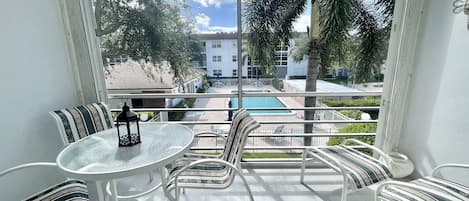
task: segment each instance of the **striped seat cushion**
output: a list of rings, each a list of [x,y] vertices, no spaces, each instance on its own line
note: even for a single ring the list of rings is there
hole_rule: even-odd
[[[194,154],[195,153],[186,154],[184,158],[176,161],[169,170],[169,180],[167,184],[168,189],[174,187],[175,180],[174,176],[180,169],[185,167],[192,162],[205,158],[215,158],[223,160],[231,164],[237,164],[238,160],[240,160],[245,141],[248,135],[251,131],[259,126],[257,122],[252,118],[246,110],[241,109],[234,115],[229,134],[228,135],[223,152],[222,156],[213,156]],[[179,175],[178,182],[179,187],[206,188],[225,188],[230,185],[234,177],[234,173],[233,170],[220,163],[203,163],[186,170]]]
[[[322,151],[317,153],[322,157],[327,160],[333,159],[337,160],[342,163],[345,169],[349,179],[355,185],[351,186],[356,189],[360,189],[367,186],[380,182],[384,181],[392,177],[390,170],[381,162],[374,158],[370,156],[360,152],[352,148],[342,145],[330,147],[317,149]]]
[[[231,170],[225,166],[217,163],[205,163],[193,167],[183,172],[178,178],[178,185],[181,187],[201,187],[222,188],[226,187],[229,183],[229,174]],[[174,186],[174,174],[178,172],[182,168],[186,166],[191,163],[201,158],[195,158],[191,159],[187,158],[182,159],[184,160],[179,160],[174,163],[172,168],[169,173],[169,177],[170,179],[167,184],[168,189]]]
[[[86,184],[82,181],[76,180],[69,180],[51,187],[28,198],[27,201],[85,201],[89,200],[89,198]]]
[[[416,190],[411,188],[391,185],[382,191],[382,197],[388,200],[393,201],[411,201],[415,200],[436,201],[469,201],[469,188],[460,184],[446,180],[432,177],[425,177],[412,181],[411,183],[418,185],[418,186],[434,190],[448,196],[453,199],[444,198],[434,194],[428,192],[424,192],[420,190]]]
[[[72,143],[82,138],[100,131],[108,129],[113,127],[113,123],[106,105],[102,103],[94,103],[87,105],[79,106],[72,108],[65,109],[54,111],[52,114],[56,116],[56,119],[60,120],[59,126],[62,127],[65,132],[68,143]]]

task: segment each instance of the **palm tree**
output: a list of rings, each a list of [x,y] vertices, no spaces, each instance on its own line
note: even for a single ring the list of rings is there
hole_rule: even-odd
[[[376,0],[373,5],[376,12],[371,12],[366,5],[366,1],[358,0],[311,0],[311,22],[307,28],[308,40],[298,48],[301,59],[306,54],[308,61],[305,92],[316,91],[316,78],[321,78],[325,71],[325,67],[329,66],[332,59],[339,59],[344,58],[344,52],[341,46],[353,30],[360,39],[355,66],[355,80],[364,81],[374,78],[374,73],[378,72],[379,66],[383,63],[382,52],[376,50],[382,47],[390,28],[392,12],[394,5],[394,0]],[[293,23],[303,12],[307,6],[308,0],[247,0],[244,11],[248,41],[256,51],[252,53],[257,60],[262,69],[274,69],[275,48],[279,43],[288,41],[292,32]],[[305,97],[305,107],[316,107],[316,97]],[[314,110],[305,110],[304,120],[314,120]],[[304,133],[312,133],[314,124],[305,124]],[[305,137],[304,144],[311,145],[311,137]]]

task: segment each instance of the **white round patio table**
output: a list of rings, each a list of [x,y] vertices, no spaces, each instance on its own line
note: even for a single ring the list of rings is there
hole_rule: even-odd
[[[67,177],[89,181],[111,181],[111,193],[114,201],[118,199],[117,192],[114,180],[120,178],[141,174],[151,173],[152,170],[157,170],[179,158],[189,150],[194,137],[193,131],[187,127],[182,125],[171,123],[149,123],[140,125],[141,137],[141,143],[130,147],[118,147],[117,129],[115,128],[99,132],[84,138],[64,148],[57,157],[56,161],[58,166]]]

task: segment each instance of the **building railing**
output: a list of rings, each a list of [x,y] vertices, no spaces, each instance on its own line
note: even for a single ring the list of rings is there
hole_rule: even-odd
[[[283,132],[276,133],[272,130],[267,132],[265,131],[254,132],[250,134],[245,150],[252,152],[265,152],[300,153],[304,148],[309,147],[297,143],[307,136],[313,139],[327,139],[333,137],[362,137],[367,136],[371,137],[376,136],[376,133],[336,133],[322,132],[304,133],[300,131],[291,132],[287,133]],[[242,97],[316,97],[320,98],[341,97],[377,97],[381,96],[381,92],[258,92],[243,92]],[[119,99],[123,100],[163,98],[167,99],[176,98],[227,98],[238,97],[238,93],[191,93],[171,94],[149,93],[147,94],[109,94],[109,99]],[[344,124],[367,123],[377,123],[377,120],[326,120],[259,120],[260,125],[282,125],[305,124]],[[281,107],[259,108],[248,108],[249,111],[264,110],[289,110],[304,111],[308,110],[321,111],[355,110],[368,111],[379,111],[380,107],[376,106],[350,107],[331,107],[321,106],[319,107]],[[201,111],[210,112],[231,111],[238,110],[235,108],[135,108],[134,111],[141,112],[158,112],[162,113],[175,112],[186,112],[190,111],[194,112]],[[223,149],[223,144],[216,139],[214,145],[207,146],[198,144],[199,140],[214,139],[218,137],[210,136],[201,136],[196,139],[195,145],[192,150],[200,152],[217,152]],[[168,121],[161,117],[161,121],[178,123],[189,126],[208,125],[217,126],[231,124],[231,121],[214,121],[210,120],[204,121]],[[275,162],[296,163],[300,162],[298,158],[274,158],[270,159],[246,159],[247,163],[266,162]],[[265,142],[256,144],[256,139],[263,139]],[[275,140],[282,142],[280,146],[275,144]],[[219,133],[227,132],[219,129],[215,129]],[[111,109],[112,112],[117,112],[121,109]]]

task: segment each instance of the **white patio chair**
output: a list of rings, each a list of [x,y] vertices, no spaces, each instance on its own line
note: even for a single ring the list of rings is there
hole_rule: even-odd
[[[320,148],[306,148],[303,153],[300,182],[305,185],[304,181],[304,177],[306,162],[316,159],[325,164],[343,176],[343,186],[341,196],[341,201],[346,201],[348,193],[359,190],[370,185],[385,181],[393,177],[390,170],[390,166],[391,160],[389,156],[384,153],[379,149],[375,147],[355,139],[345,139],[340,145]],[[370,156],[356,150],[349,146],[345,145],[349,143],[352,143],[360,145],[370,149],[382,157],[384,161],[378,160]]]
[[[71,143],[73,143],[85,137],[104,130],[114,128],[114,122],[110,111],[107,105],[103,103],[93,103],[91,104],[78,106],[49,112],[52,117],[56,120],[60,135],[65,146]],[[96,182],[96,185],[99,199],[104,199],[102,182]],[[152,173],[149,173],[149,183],[152,182],[154,178]],[[135,197],[133,196],[117,196],[120,198]]]
[[[401,201],[420,200],[459,201],[469,201],[469,187],[463,185],[437,176],[441,169],[446,168],[465,168],[469,169],[469,164],[445,164],[437,167],[432,171],[432,175],[414,180],[410,182],[390,181],[381,184],[377,189],[375,197],[377,201]]]
[[[86,105],[78,106],[71,108],[63,109],[50,112],[50,115],[56,120],[63,143],[67,145],[83,138],[94,133],[108,129],[113,128],[113,120],[110,111],[107,106],[103,103],[93,103]]]
[[[23,200],[30,201],[62,201],[66,200],[81,201],[88,201],[89,197],[87,187],[84,181],[69,179],[65,181],[51,186],[45,189],[30,196]],[[47,163],[30,163],[17,166],[0,172],[0,178],[11,173],[24,169],[28,168],[41,167],[48,167],[57,168],[56,163]]]
[[[180,193],[180,189],[191,188],[220,189],[225,189],[232,185],[236,173],[241,178],[245,186],[251,201],[254,201],[253,196],[248,184],[241,170],[240,164],[244,147],[249,133],[260,126],[249,114],[246,110],[241,109],[234,115],[230,130],[227,138],[220,134],[211,132],[204,132],[196,134],[203,135],[209,134],[218,136],[226,140],[223,152],[219,156],[214,156],[198,154],[188,154],[183,158],[175,162],[172,167],[168,168],[164,188],[166,196],[171,200],[179,200]]]

